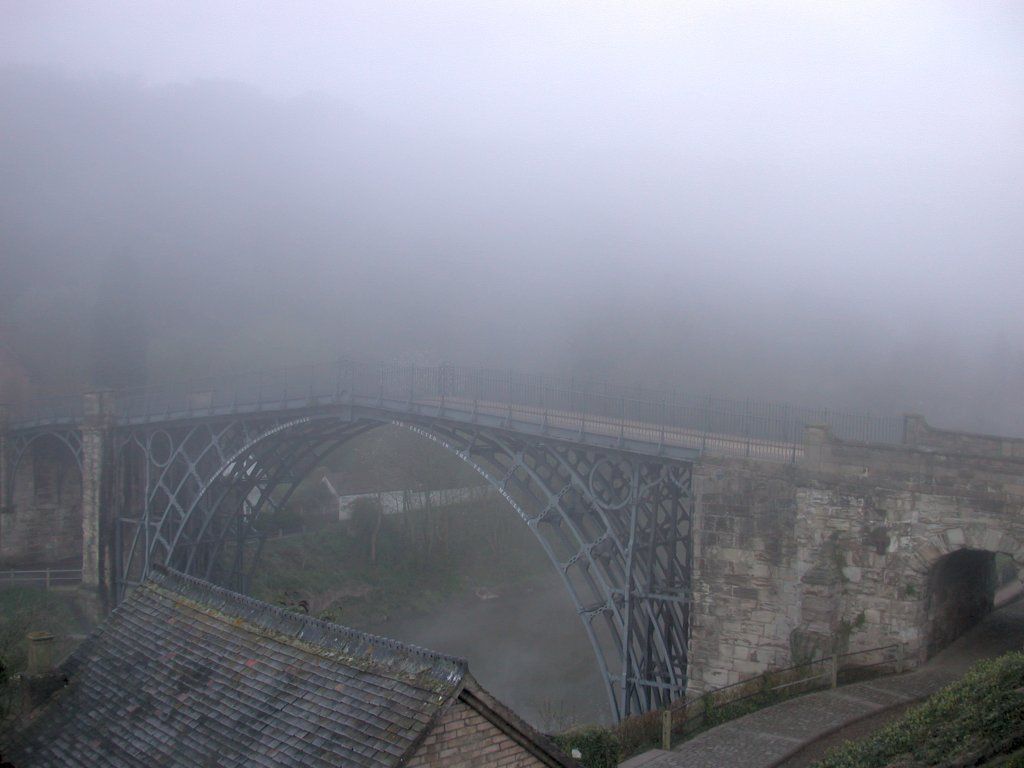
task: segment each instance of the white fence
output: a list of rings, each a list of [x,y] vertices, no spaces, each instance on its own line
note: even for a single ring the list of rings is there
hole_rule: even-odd
[[[445,507],[457,504],[483,501],[492,491],[489,486],[472,486],[419,492],[407,491],[385,491],[370,493],[342,495],[337,496],[339,521],[350,519],[353,505],[360,499],[370,499],[380,503],[384,514],[394,514],[431,508]]]
[[[50,589],[55,587],[76,585],[82,582],[82,569],[51,569],[29,570],[12,570],[0,571],[0,588],[18,586],[26,586]]]

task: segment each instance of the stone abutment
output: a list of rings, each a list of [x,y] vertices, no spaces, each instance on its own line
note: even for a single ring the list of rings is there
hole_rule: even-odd
[[[908,444],[901,446],[859,444],[837,441],[822,427],[807,427],[802,461],[791,467],[705,456],[697,469],[694,532],[694,601],[690,648],[689,692],[696,693],[824,655],[903,643],[911,665],[938,650],[991,610],[995,554],[1001,553],[1024,562],[1024,441],[931,430],[919,417],[908,417]]]

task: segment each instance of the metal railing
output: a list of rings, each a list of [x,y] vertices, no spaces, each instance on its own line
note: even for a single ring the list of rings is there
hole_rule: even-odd
[[[84,397],[80,395],[66,395],[42,398],[34,400],[14,409],[11,415],[11,426],[19,426],[23,424],[42,425],[74,423],[80,421],[84,416]]]
[[[49,569],[27,570],[12,570],[0,571],[0,588],[17,586],[22,587],[38,587],[48,590],[55,587],[79,584],[82,580],[82,568],[76,569]]]
[[[903,438],[903,417],[882,417],[762,401],[693,396],[671,391],[617,385],[599,381],[454,366],[401,366],[343,361],[329,364],[281,368],[118,392],[116,411],[120,423],[149,422],[235,412],[300,408],[333,402],[410,409],[426,406],[451,416],[477,417],[484,414],[586,433],[613,435],[659,444],[668,441],[698,449],[780,458],[787,452],[792,459],[806,424],[825,424],[841,439],[863,442],[900,443]],[[11,423],[45,423],[82,418],[81,397],[77,403],[63,399],[32,406],[17,414]]]
[[[870,677],[879,667],[888,667],[893,673],[902,673],[906,667],[906,649],[904,644],[896,643],[839,654],[834,654],[782,669],[769,670],[753,678],[712,690],[685,702],[681,701],[659,712],[660,740],[663,749],[670,749],[676,737],[684,739],[706,729],[799,694],[829,688],[836,688],[841,682]]]

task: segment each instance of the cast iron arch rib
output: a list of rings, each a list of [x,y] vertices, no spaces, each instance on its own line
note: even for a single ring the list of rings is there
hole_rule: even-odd
[[[284,505],[302,480],[334,449],[361,432],[389,423],[413,430],[466,462],[503,496],[534,534],[562,580],[594,650],[614,719],[658,708],[685,694],[690,570],[689,526],[691,506],[690,463],[521,434],[502,428],[473,425],[410,415],[397,422],[387,413],[354,414],[350,411],[288,416],[256,415],[222,420],[136,428],[121,446],[126,456],[134,448],[143,463],[134,473],[141,478],[142,510],[131,511],[125,501],[118,518],[116,595],[143,579],[153,562],[167,562],[187,572],[243,590],[262,552],[261,516]]]

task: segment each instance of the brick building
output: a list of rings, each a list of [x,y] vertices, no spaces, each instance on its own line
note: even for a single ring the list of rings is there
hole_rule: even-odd
[[[16,731],[0,739],[3,756],[18,768],[38,766],[140,766],[222,766],[309,767],[501,768],[570,767],[576,763],[475,683],[464,661],[290,612],[168,570],[158,569],[55,672],[67,683],[23,717]]]

